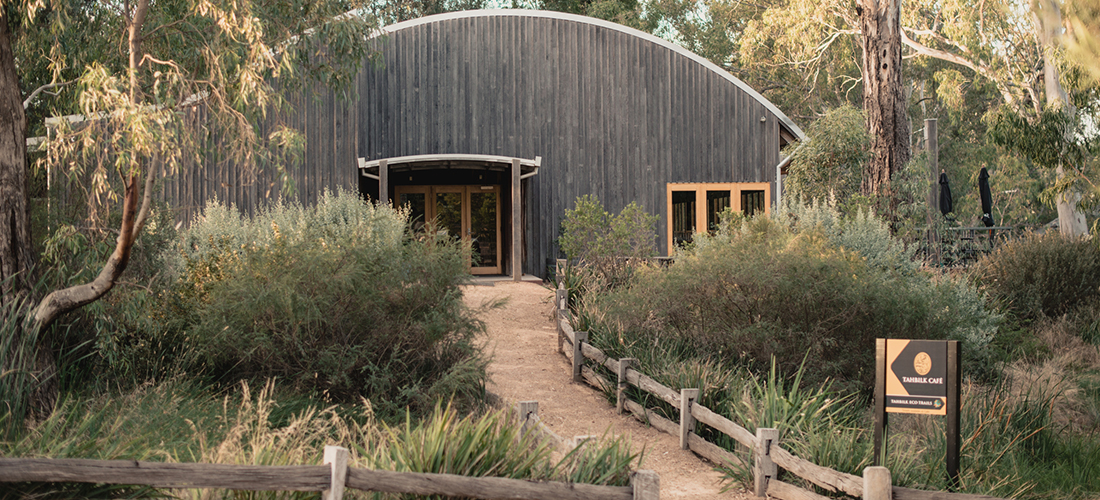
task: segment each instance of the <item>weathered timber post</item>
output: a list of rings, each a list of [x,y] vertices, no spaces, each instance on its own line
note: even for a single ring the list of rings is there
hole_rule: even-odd
[[[579,332],[574,332],[573,353],[573,382],[582,382],[582,367],[584,363],[584,358],[582,348],[582,344],[588,341],[588,332]]]
[[[384,159],[379,161],[379,204],[386,205],[390,203],[389,196],[389,179],[388,160]]]
[[[692,388],[688,389],[681,389],[680,414],[680,445],[681,449],[685,450],[689,449],[688,436],[694,429],[694,419],[691,414],[691,406],[699,395],[699,389]]]
[[[659,500],[660,482],[659,476],[655,471],[649,470],[638,470],[633,473],[631,480],[633,491],[633,500]]]
[[[511,172],[511,190],[512,208],[511,212],[512,226],[512,253],[511,260],[513,280],[516,282],[522,281],[522,221],[521,217],[522,211],[521,182],[521,160],[518,158],[513,158]]]
[[[939,189],[938,144],[937,119],[925,119],[925,140],[929,170],[929,186],[927,198],[928,208],[927,214],[929,247],[933,249],[933,259],[938,264],[941,260],[941,247],[938,234],[935,229],[937,220],[943,216],[939,214]]]
[[[778,446],[778,430],[773,428],[757,428],[756,433],[756,440],[753,452],[754,458],[753,474],[754,478],[754,494],[758,497],[765,497],[769,481],[777,476],[777,465],[772,461],[771,452],[772,446]]]
[[[864,468],[863,475],[863,500],[892,500],[892,483],[891,474],[888,468],[880,466],[872,466]]]
[[[538,401],[522,401],[517,404],[517,416],[520,422],[523,434],[526,434],[533,427],[532,416],[537,416],[538,412]]]
[[[322,492],[322,500],[341,500],[344,492],[347,476],[349,452],[346,448],[335,446],[324,446],[323,463],[331,465],[330,487]]]
[[[625,409],[625,404],[627,400],[626,391],[628,387],[627,371],[637,366],[637,360],[633,358],[621,358],[619,362],[617,373],[618,380],[617,381],[616,401],[617,413],[622,414]]]
[[[555,292],[555,305],[556,311],[555,316],[556,330],[558,334],[558,346],[559,352],[563,352],[564,334],[561,324],[562,321],[566,320],[568,308],[568,292],[565,288],[564,283],[559,281],[558,289]]]

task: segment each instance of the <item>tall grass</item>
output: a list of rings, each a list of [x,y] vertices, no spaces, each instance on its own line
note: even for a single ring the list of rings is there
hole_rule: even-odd
[[[64,401],[53,415],[37,427],[13,439],[0,440],[0,456],[110,459],[264,465],[320,465],[324,446],[334,444],[350,449],[352,466],[401,471],[440,472],[469,475],[621,485],[629,484],[630,469],[639,465],[640,457],[622,440],[611,439],[597,440],[555,459],[548,444],[533,433],[523,433],[506,410],[462,417],[453,406],[438,406],[421,421],[391,427],[375,419],[369,402],[327,406],[307,405],[289,415],[279,416],[282,403],[274,397],[276,386],[269,382],[256,392],[243,382],[239,389],[223,396],[212,395],[180,381],[145,387],[122,396]],[[174,495],[183,498],[313,498],[315,494],[284,492],[242,492],[219,490],[174,490],[70,484],[22,484],[0,483],[0,498],[106,498]],[[389,498],[385,495],[349,491],[351,497]]]
[[[31,396],[43,381],[39,380],[36,374],[36,360],[39,346],[38,337],[38,330],[34,327],[30,300],[26,296],[11,300],[0,302],[0,438],[10,437],[12,433],[19,431],[30,415]]]

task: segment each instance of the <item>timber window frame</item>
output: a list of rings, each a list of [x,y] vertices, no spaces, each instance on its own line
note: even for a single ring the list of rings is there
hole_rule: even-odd
[[[668,183],[666,187],[666,208],[667,212],[666,237],[668,255],[673,255],[680,241],[690,241],[691,236],[702,228],[712,230],[717,224],[718,207],[729,207],[735,211],[751,215],[762,208],[765,214],[770,213],[771,203],[771,185],[767,182],[743,182],[739,183]],[[723,197],[720,193],[728,193],[728,197]]]

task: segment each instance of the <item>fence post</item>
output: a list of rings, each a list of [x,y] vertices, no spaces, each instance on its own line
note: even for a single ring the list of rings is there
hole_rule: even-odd
[[[863,475],[863,500],[892,500],[892,483],[891,474],[888,468],[881,466],[872,466],[864,468]]]
[[[754,494],[758,497],[765,497],[769,480],[775,478],[777,474],[777,465],[772,461],[771,454],[771,446],[778,446],[778,430],[773,428],[757,428],[755,446],[753,451],[754,459],[753,476],[754,474]]]
[[[331,465],[330,487],[322,492],[322,500],[341,500],[344,492],[346,482],[348,465],[348,449],[336,446],[324,446],[323,463]]]
[[[691,405],[698,397],[699,393],[699,389],[692,388],[690,389],[681,389],[680,414],[680,445],[681,449],[685,450],[689,449],[688,436],[694,429],[694,419],[691,414]]]
[[[632,476],[633,500],[659,500],[660,484],[660,480],[659,476],[655,471],[649,470],[636,470]]]
[[[588,341],[588,332],[578,332],[574,332],[573,355],[573,381],[578,383],[583,381],[581,371],[584,361],[583,351],[581,345]]]
[[[637,364],[637,360],[633,358],[621,358],[619,362],[617,374],[618,378],[617,384],[616,401],[617,413],[622,414],[625,409],[625,404],[627,400],[626,391],[628,387],[627,374],[627,370],[634,368]]]
[[[564,332],[561,325],[566,316],[565,312],[568,311],[568,292],[565,288],[563,282],[559,282],[558,288],[555,292],[555,316],[556,329],[558,336],[558,351],[563,353]]]
[[[517,404],[517,411],[523,434],[528,433],[533,425],[531,416],[537,416],[538,412],[538,401],[522,401]]]

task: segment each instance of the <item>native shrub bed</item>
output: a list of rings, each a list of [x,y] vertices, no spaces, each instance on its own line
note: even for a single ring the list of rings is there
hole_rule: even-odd
[[[584,296],[581,328],[593,332],[593,342],[617,356],[645,358],[654,356],[636,352],[668,349],[681,358],[710,358],[764,373],[773,355],[781,372],[794,373],[806,358],[814,367],[805,374],[804,382],[814,386],[831,379],[840,390],[868,390],[872,383],[875,337],[950,339],[962,340],[972,357],[980,358],[1000,318],[986,308],[983,299],[971,286],[948,279],[935,279],[896,263],[904,258],[867,257],[835,243],[829,229],[819,224],[794,229],[767,217],[757,217],[738,226],[726,225],[714,236],[699,235],[695,247],[677,255],[676,263],[668,268],[641,268],[632,287]]]
[[[451,399],[464,408],[479,401],[484,393],[486,359],[474,342],[484,326],[464,304],[459,286],[468,279],[464,258],[468,249],[446,237],[407,231],[406,213],[364,203],[355,193],[325,193],[314,207],[278,204],[252,217],[242,217],[236,209],[212,202],[187,230],[164,244],[165,250],[153,257],[159,264],[156,273],[139,272],[60,330],[63,386],[84,391],[131,387],[176,378],[223,387],[244,380],[279,379],[279,390],[347,402],[369,399],[380,417],[396,421],[407,408],[420,415],[430,412],[437,399]],[[172,227],[167,221],[152,228]]]
[[[1072,312],[1081,305],[1088,305],[1100,297],[1100,250],[1095,241],[1079,238],[1068,238],[1052,232],[1042,235],[1030,235],[1005,243],[979,261],[974,273],[977,281],[1004,308],[1022,319],[1031,320],[1046,316],[1057,316]]]
[[[415,411],[429,411],[437,399],[454,397],[471,402],[483,393],[486,361],[473,342],[483,326],[463,303],[460,286],[468,277],[464,260],[466,247],[432,231],[417,236],[406,230],[406,214],[364,203],[355,194],[339,193],[324,195],[315,208],[280,204],[252,218],[242,218],[234,208],[211,204],[184,236],[168,316],[187,315],[186,340],[196,349],[194,363],[205,376],[217,382],[276,377],[299,390],[322,393],[339,401],[371,400],[380,415],[393,415],[410,406]]]

